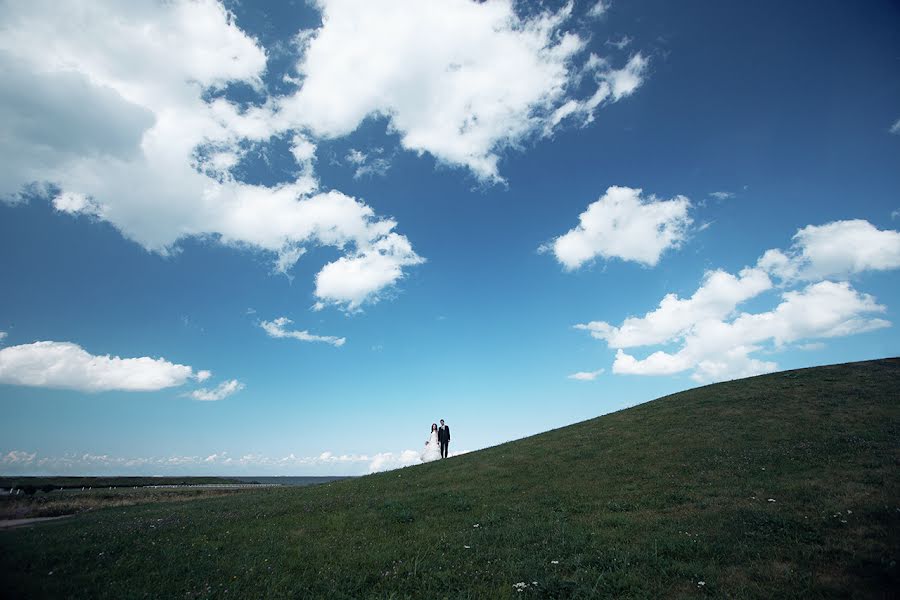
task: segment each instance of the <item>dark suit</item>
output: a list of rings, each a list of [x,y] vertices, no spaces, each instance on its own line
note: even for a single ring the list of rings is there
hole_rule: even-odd
[[[441,457],[446,458],[448,454],[448,447],[450,439],[450,429],[446,424],[438,428],[438,439],[440,446]]]

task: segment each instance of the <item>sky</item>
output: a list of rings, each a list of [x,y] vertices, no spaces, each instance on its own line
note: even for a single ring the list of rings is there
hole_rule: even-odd
[[[693,387],[774,371],[898,355],[900,228],[900,10],[894,2],[669,2],[665,0],[547,2],[406,0],[289,2],[5,1],[0,16],[0,353],[0,474],[353,475],[416,464],[432,422],[444,418],[452,431],[451,454],[471,451],[580,421]]]

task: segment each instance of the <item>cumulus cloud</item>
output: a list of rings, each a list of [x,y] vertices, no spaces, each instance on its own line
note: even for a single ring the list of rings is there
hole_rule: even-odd
[[[280,317],[270,321],[264,321],[260,323],[261,328],[271,337],[276,338],[290,338],[302,341],[315,342],[324,342],[337,347],[343,346],[346,341],[345,337],[326,336],[314,335],[305,330],[290,330],[285,327],[293,322],[285,317]]]
[[[705,320],[697,324],[685,338],[682,348],[674,354],[658,350],[641,361],[619,349],[613,366],[613,372],[623,374],[664,375],[693,369],[693,378],[698,381],[709,381],[746,376],[776,370],[777,364],[753,359],[749,354],[760,349],[763,342],[773,342],[777,349],[796,340],[837,337],[861,333],[890,326],[886,320],[871,317],[872,313],[884,313],[885,307],[878,304],[872,296],[858,292],[845,282],[838,283],[824,281],[807,286],[804,290],[784,292],[781,302],[774,310],[760,313],[742,313],[730,322],[716,319]]]
[[[243,383],[233,379],[222,383],[216,387],[211,389],[207,388],[202,388],[195,390],[190,393],[190,397],[196,400],[203,401],[216,401],[221,400],[241,390],[245,387]]]
[[[266,67],[266,50],[237,27],[232,15],[215,0],[156,2],[68,2],[63,5],[40,1],[7,5],[0,29],[0,67],[8,84],[0,94],[0,111],[9,132],[0,141],[0,198],[17,199],[22,191],[49,197],[58,212],[88,214],[114,225],[124,236],[153,251],[168,255],[184,238],[199,237],[273,254],[278,272],[287,272],[310,245],[333,246],[354,256],[368,252],[397,226],[394,221],[377,216],[369,205],[337,191],[322,191],[314,174],[315,144],[300,124],[280,119],[276,99],[266,96],[261,80]],[[263,147],[278,136],[288,136],[296,170],[288,180],[268,186],[242,182],[236,173],[250,149]],[[263,99],[256,105],[240,106],[223,97],[222,90],[233,82],[246,85]],[[411,265],[417,257],[407,242],[410,256],[394,258]],[[377,277],[383,286],[390,286],[399,276],[393,278]]]
[[[370,473],[385,471],[421,463],[420,462],[420,453],[414,450],[405,450],[398,453],[389,452],[376,454],[369,463],[368,468]]]
[[[730,315],[739,304],[771,288],[772,284],[766,273],[756,268],[746,268],[736,276],[721,270],[707,272],[700,286],[690,298],[680,298],[675,294],[667,294],[660,302],[658,307],[641,317],[628,317],[618,328],[602,321],[574,325],[576,329],[589,331],[593,338],[605,340],[611,348],[623,348],[660,344],[681,338],[700,322],[722,319]]]
[[[877,315],[886,309],[871,296],[856,290],[847,282],[827,279],[873,270],[900,268],[897,252],[897,232],[879,230],[865,221],[841,221],[820,226],[811,225],[799,230],[789,251],[769,250],[751,267],[745,267],[737,276],[721,270],[707,272],[697,290],[688,298],[667,294],[655,309],[640,316],[627,317],[618,327],[603,320],[574,325],[618,351],[612,369],[615,374],[662,375],[690,372],[693,379],[704,382],[754,375],[778,369],[775,362],[756,358],[753,353],[782,351],[790,347],[805,350],[822,349],[822,339],[852,335],[889,327],[890,323]],[[782,280],[781,302],[771,310],[756,313],[738,312],[740,305],[775,288],[771,276]],[[677,350],[657,350],[641,358],[624,350],[628,348],[662,346],[678,344]],[[801,289],[789,289],[798,284],[804,285]]]
[[[588,372],[578,372],[568,375],[566,378],[579,381],[591,381],[595,380],[598,376],[605,372],[605,369],[601,369],[603,368],[597,370]]]
[[[891,230],[880,230],[866,220],[844,220],[819,226],[811,225],[797,231],[793,238],[793,244],[787,252],[777,249],[768,250],[759,260],[759,266],[782,280],[791,281],[797,280],[804,281],[832,278],[846,278],[864,271],[873,270],[877,271],[890,270],[900,267],[900,232]]]
[[[466,167],[482,180],[501,180],[497,164],[504,149],[517,147],[530,137],[545,134],[558,108],[572,102],[586,102],[574,95],[582,73],[578,60],[587,40],[564,28],[572,13],[571,2],[555,12],[541,12],[527,17],[518,14],[511,0],[484,3],[456,0],[435,4],[409,0],[358,3],[345,0],[323,0],[317,3],[322,13],[322,27],[300,34],[305,51],[296,68],[302,84],[295,94],[279,102],[281,118],[305,125],[318,137],[340,137],[353,131],[369,116],[388,118],[390,129],[399,134],[403,147],[419,153],[427,152],[445,164]],[[646,60],[636,53],[622,69],[615,69],[603,61],[595,74],[596,89],[580,110],[585,119],[599,106],[629,96],[642,82]],[[600,11],[599,4],[592,9],[592,15]],[[549,131],[563,119],[556,118]]]
[[[670,200],[661,200],[653,196],[643,197],[641,189],[613,186],[579,216],[579,224],[568,232],[544,246],[542,250],[552,252],[565,269],[573,270],[598,257],[606,259],[617,258],[622,260],[638,262],[648,266],[655,266],[664,252],[681,244],[692,221],[688,214],[691,203],[685,196],[677,196]]]
[[[73,342],[38,341],[31,344],[13,346],[0,349],[0,383],[27,386],[71,389],[88,392],[113,391],[153,391],[182,385],[192,379],[201,380],[209,376],[208,370],[196,372],[189,366],[173,363],[161,358],[142,357],[136,358],[123,358],[107,355],[92,355]]]

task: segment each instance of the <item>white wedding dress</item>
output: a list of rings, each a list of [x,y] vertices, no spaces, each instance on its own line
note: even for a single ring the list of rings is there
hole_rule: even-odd
[[[440,449],[438,441],[437,431],[432,431],[429,440],[426,442],[424,450],[421,456],[422,462],[429,462],[440,459]]]

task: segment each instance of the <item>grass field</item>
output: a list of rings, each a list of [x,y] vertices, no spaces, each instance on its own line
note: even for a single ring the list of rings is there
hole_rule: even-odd
[[[796,597],[892,597],[898,587],[900,542],[900,360],[892,359],[780,373],[695,389],[569,427],[440,462],[315,487],[259,490],[189,502],[156,503],[91,511],[66,520],[0,533],[0,566],[5,594],[15,597],[198,598],[393,598]]]

